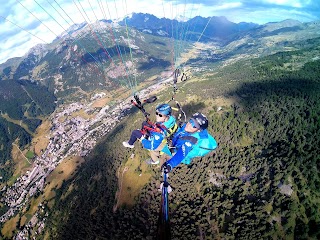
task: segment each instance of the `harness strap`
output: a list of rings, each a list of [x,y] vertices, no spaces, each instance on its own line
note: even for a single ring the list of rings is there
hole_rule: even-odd
[[[187,140],[194,144],[197,144],[198,140],[196,137],[192,136],[184,136],[179,139],[186,140]]]
[[[177,131],[178,127],[177,123],[175,123],[171,128],[167,129],[167,135],[166,133],[167,137],[169,137],[174,133]]]
[[[156,126],[166,131],[166,137],[170,137],[173,133],[175,133],[178,128],[178,125],[175,123],[172,127],[168,128],[164,125],[162,124],[156,124]]]
[[[155,127],[152,127],[144,126],[143,129],[144,130],[151,132],[161,132],[161,129],[157,127],[153,128]]]
[[[202,146],[198,147],[205,150],[210,150],[211,151],[216,149],[215,147],[214,149],[210,148],[200,147]]]

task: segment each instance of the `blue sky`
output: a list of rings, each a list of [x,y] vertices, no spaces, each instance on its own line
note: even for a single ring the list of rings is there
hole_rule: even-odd
[[[189,18],[198,15],[206,17],[211,16],[224,16],[229,20],[233,22],[251,22],[262,24],[269,22],[275,22],[287,19],[294,19],[303,22],[320,21],[320,0],[173,0],[82,0],[1,0],[0,17],[0,63],[5,62],[8,58],[22,56],[32,47],[39,43],[49,43],[71,25],[73,22],[80,23],[85,21],[82,10],[82,7],[88,16],[87,21],[93,22],[97,19],[114,19],[121,18],[127,14],[134,12],[150,13],[160,17],[174,18],[178,15],[184,16]]]

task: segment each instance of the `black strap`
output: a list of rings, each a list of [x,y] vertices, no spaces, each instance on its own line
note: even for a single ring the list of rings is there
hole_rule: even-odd
[[[217,149],[216,148],[212,149],[213,148],[208,148],[202,147],[200,146],[199,148],[212,151],[213,150]]]
[[[198,140],[196,137],[190,136],[184,136],[180,138],[180,139],[189,141],[194,144],[197,144]]]

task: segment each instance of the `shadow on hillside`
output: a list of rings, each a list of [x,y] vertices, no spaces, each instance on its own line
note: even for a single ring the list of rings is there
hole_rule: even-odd
[[[85,63],[89,63],[97,61],[110,61],[110,57],[118,60],[120,55],[120,57],[130,53],[130,48],[126,47],[128,46],[117,45],[119,46],[115,46],[108,48],[100,48],[95,52],[85,53],[83,56]]]
[[[138,68],[139,71],[151,70],[150,69],[159,67],[166,68],[171,66],[171,65],[170,61],[168,61],[161,59],[153,57],[149,57],[147,62],[142,62]]]
[[[115,198],[118,185],[117,173],[123,159],[127,159],[131,154],[129,150],[123,148],[120,140],[122,131],[125,127],[124,123],[120,123],[98,143],[74,176],[63,183],[62,187],[58,190],[56,198],[59,199],[54,207],[62,210],[62,213],[69,213],[68,218],[55,225],[58,226],[59,237],[55,239],[92,239],[92,236],[103,236],[109,239],[113,239],[105,229],[112,229],[114,224],[118,221],[112,213],[112,209],[115,202]],[[74,188],[70,194],[65,197],[61,198],[61,194],[67,191],[71,184]],[[93,208],[97,209],[92,212]],[[97,226],[101,226],[94,230]]]
[[[267,101],[273,101],[279,98],[286,97],[292,97],[292,98],[304,96],[305,97],[315,94],[319,93],[320,89],[320,83],[316,81],[308,80],[300,78],[287,78],[279,81],[273,80],[267,80],[258,82],[244,83],[235,90],[229,93],[231,95],[235,95],[239,96],[242,100],[241,105],[247,109],[251,108],[257,104],[260,104]]]
[[[158,41],[152,41],[151,43],[160,45],[165,46],[166,46],[166,43]]]
[[[242,122],[241,117],[245,119],[244,115],[249,116],[251,124],[258,124],[264,129],[259,138],[256,138],[255,143],[262,149],[260,154],[255,156],[257,158],[265,157],[271,161],[275,156],[280,157],[285,157],[289,155],[288,151],[289,149],[298,156],[301,152],[289,144],[294,143],[301,142],[300,136],[306,137],[304,134],[313,135],[311,130],[316,124],[310,128],[305,126],[319,122],[319,116],[312,113],[313,112],[319,111],[320,83],[315,74],[311,79],[298,77],[288,76],[280,80],[267,80],[256,82],[243,83],[235,90],[228,94],[239,96],[241,101],[233,105],[233,116]],[[270,180],[273,180],[273,174],[270,174]],[[269,168],[273,171],[272,167]]]
[[[192,116],[193,114],[197,112],[201,112],[201,110],[202,110],[206,107],[204,103],[203,102],[199,102],[195,103],[196,102],[192,102],[187,104],[186,104],[182,106],[183,110],[185,113],[187,117],[188,118]],[[172,107],[177,107],[175,106],[174,106]]]

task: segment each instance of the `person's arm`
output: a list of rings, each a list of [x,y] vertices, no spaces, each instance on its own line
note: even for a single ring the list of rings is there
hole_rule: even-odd
[[[189,152],[193,149],[194,145],[188,141],[184,143],[183,143],[180,148],[178,148],[176,153],[166,164],[170,166],[171,168],[171,169],[175,167],[181,163],[183,159],[187,156]]]
[[[180,148],[171,159],[166,162],[167,165],[169,165],[171,169],[175,167],[179,164],[180,164],[184,157],[185,157],[183,153],[182,148]]]

